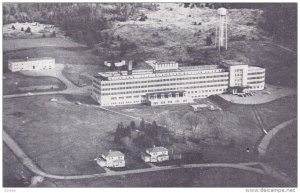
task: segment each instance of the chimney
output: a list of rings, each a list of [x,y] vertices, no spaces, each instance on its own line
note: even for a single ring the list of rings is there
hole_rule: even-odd
[[[128,74],[131,75],[132,73],[133,60],[130,60],[128,64]]]

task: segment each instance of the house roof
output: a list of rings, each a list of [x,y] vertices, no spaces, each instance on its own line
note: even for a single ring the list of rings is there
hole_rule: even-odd
[[[154,148],[150,148],[146,149],[147,151],[152,152],[157,152],[168,151],[168,149],[164,147],[152,147]]]
[[[110,151],[107,153],[103,155],[106,157],[113,157],[124,156],[124,154],[119,151]]]
[[[8,60],[8,62],[19,62],[28,61],[32,61],[47,60],[51,60],[55,58],[47,57],[41,57],[39,58],[31,58],[17,59]]]

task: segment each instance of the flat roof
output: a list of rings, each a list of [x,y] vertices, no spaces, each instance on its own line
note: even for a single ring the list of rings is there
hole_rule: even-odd
[[[248,65],[243,62],[238,61],[234,60],[222,60],[221,63],[223,64],[232,65],[230,66],[237,65]]]
[[[8,62],[16,62],[31,61],[46,60],[55,59],[51,57],[40,57],[38,58],[31,58],[17,59],[8,60]]]
[[[152,69],[136,70],[132,70],[132,74],[128,74],[128,71],[119,71],[103,72],[99,72],[98,75],[94,76],[96,78],[100,79],[104,79],[110,77],[132,76],[137,75],[156,74],[163,73],[182,72],[194,71],[215,70],[219,69],[221,70],[225,70],[224,67],[223,67],[219,65],[203,65],[199,66],[191,66],[179,67],[176,69],[166,69],[156,70],[156,72],[155,73]]]

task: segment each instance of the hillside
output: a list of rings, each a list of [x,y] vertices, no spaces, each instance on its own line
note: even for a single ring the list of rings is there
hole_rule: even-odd
[[[164,60],[172,60],[189,61],[192,57],[194,59],[193,52],[199,49],[206,49],[211,47],[205,47],[206,37],[210,36],[214,39],[215,28],[217,21],[217,17],[216,10],[207,8],[195,9],[184,8],[184,7],[177,4],[159,4],[158,11],[154,11],[144,10],[143,13],[149,18],[144,21],[135,21],[131,20],[124,22],[116,22],[112,30],[114,32],[114,36],[121,36],[120,37],[136,44],[138,48],[136,52],[145,54],[145,59],[154,58]],[[263,40],[267,39],[266,34],[258,26],[258,22],[263,21],[262,10],[254,9],[230,9],[228,15],[228,26],[229,42],[241,40]],[[131,58],[132,52],[127,56]]]

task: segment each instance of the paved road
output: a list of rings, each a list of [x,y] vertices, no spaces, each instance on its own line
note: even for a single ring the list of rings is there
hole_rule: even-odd
[[[122,175],[142,173],[159,171],[168,170],[173,170],[183,168],[211,168],[220,167],[240,169],[246,171],[252,172],[260,174],[268,174],[277,179],[283,182],[288,185],[294,186],[295,185],[288,177],[277,171],[268,165],[263,163],[257,162],[235,163],[217,163],[195,164],[190,164],[170,166],[157,167],[141,169],[121,171],[117,172],[100,173],[96,174],[86,175],[76,175],[70,176],[49,174],[43,171],[37,166],[35,164],[24,152],[14,140],[3,130],[3,140],[21,162],[32,172],[36,175],[48,178],[66,180],[96,178],[111,176],[117,176]],[[262,169],[251,167],[252,166],[261,166]]]
[[[286,121],[276,126],[269,131],[262,139],[257,148],[260,155],[265,155],[269,144],[270,143],[272,138],[276,135],[276,133],[285,128],[294,121],[297,119],[295,118],[292,119],[287,121]]]
[[[48,95],[65,94],[85,94],[85,96],[88,92],[89,87],[81,87],[83,88],[78,88],[75,90],[67,88],[66,90],[58,91],[41,92],[25,93],[20,94],[4,95],[3,96],[4,99],[11,98],[15,98],[24,97],[33,96]]]

